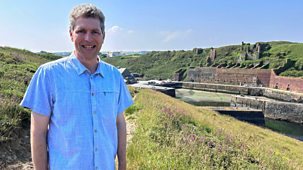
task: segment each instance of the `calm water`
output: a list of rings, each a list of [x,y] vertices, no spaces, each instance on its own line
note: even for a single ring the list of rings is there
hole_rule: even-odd
[[[193,105],[198,106],[230,106],[230,102],[231,96],[230,94],[201,91],[184,89],[176,89],[176,98],[177,98]],[[238,116],[241,114],[234,114],[230,115],[240,120],[255,124],[272,130],[277,132],[297,139],[303,141],[303,124],[293,123],[285,121],[277,120],[266,118],[262,118],[258,117],[257,119],[252,119],[248,114],[250,113],[246,114],[241,115],[243,116]],[[249,119],[246,118],[250,117]]]
[[[286,135],[300,140],[303,141],[303,124],[294,123],[283,121],[275,120],[267,118],[265,118],[265,127],[277,132],[281,133]]]

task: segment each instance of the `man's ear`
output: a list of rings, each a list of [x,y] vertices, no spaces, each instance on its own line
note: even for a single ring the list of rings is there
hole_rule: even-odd
[[[69,33],[71,41],[73,41],[72,31],[70,30],[69,29]]]
[[[105,31],[103,31],[102,35],[103,33],[103,42],[105,38]]]

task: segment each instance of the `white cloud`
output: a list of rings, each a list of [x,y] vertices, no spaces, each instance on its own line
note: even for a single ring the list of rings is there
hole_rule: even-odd
[[[113,34],[123,31],[123,28],[118,26],[113,26],[107,30],[107,33],[112,34]]]
[[[166,43],[174,41],[180,39],[180,40],[185,39],[191,35],[192,31],[192,29],[186,29],[188,30],[180,31],[164,31],[160,33],[163,37],[162,42]]]
[[[135,31],[130,29],[130,30],[122,28],[123,27],[117,26],[113,26],[111,27],[106,31],[107,35],[116,35],[121,34],[119,35],[124,34],[134,34],[135,32]]]

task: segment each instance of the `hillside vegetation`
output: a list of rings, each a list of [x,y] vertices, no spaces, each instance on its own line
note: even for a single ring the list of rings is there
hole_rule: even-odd
[[[18,135],[18,129],[22,127],[22,125],[28,124],[29,111],[19,106],[27,86],[30,81],[33,74],[36,70],[40,64],[60,57],[49,54],[40,54],[40,55],[24,50],[17,49],[5,47],[0,47],[0,142],[15,140],[16,135]]]
[[[135,104],[126,111],[127,118],[136,123],[136,130],[127,149],[128,169],[301,169],[303,166],[303,143],[292,138],[286,137],[271,131],[242,122],[230,117],[220,115],[212,111],[198,108],[155,91],[147,90],[142,90],[135,96]]]
[[[134,55],[108,58],[104,58],[105,61],[116,66],[128,68],[132,72],[143,74],[145,79],[172,79],[175,72],[183,70],[185,73],[190,68],[201,66],[208,66],[228,68],[232,67],[245,68],[252,68],[252,67],[268,69],[273,69],[279,75],[284,76],[303,77],[303,43],[296,43],[281,41],[275,42],[261,42],[256,44],[242,43],[242,45],[234,45],[216,48],[216,57],[214,61],[209,62],[208,59],[213,48],[199,49],[195,49],[188,51],[155,51],[142,55]],[[257,44],[261,46],[261,52],[257,55]]]

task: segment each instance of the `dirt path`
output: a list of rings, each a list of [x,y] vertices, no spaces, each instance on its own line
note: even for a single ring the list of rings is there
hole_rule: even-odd
[[[132,138],[135,130],[135,126],[136,128],[134,120],[126,120],[127,132],[127,147],[131,141]]]

